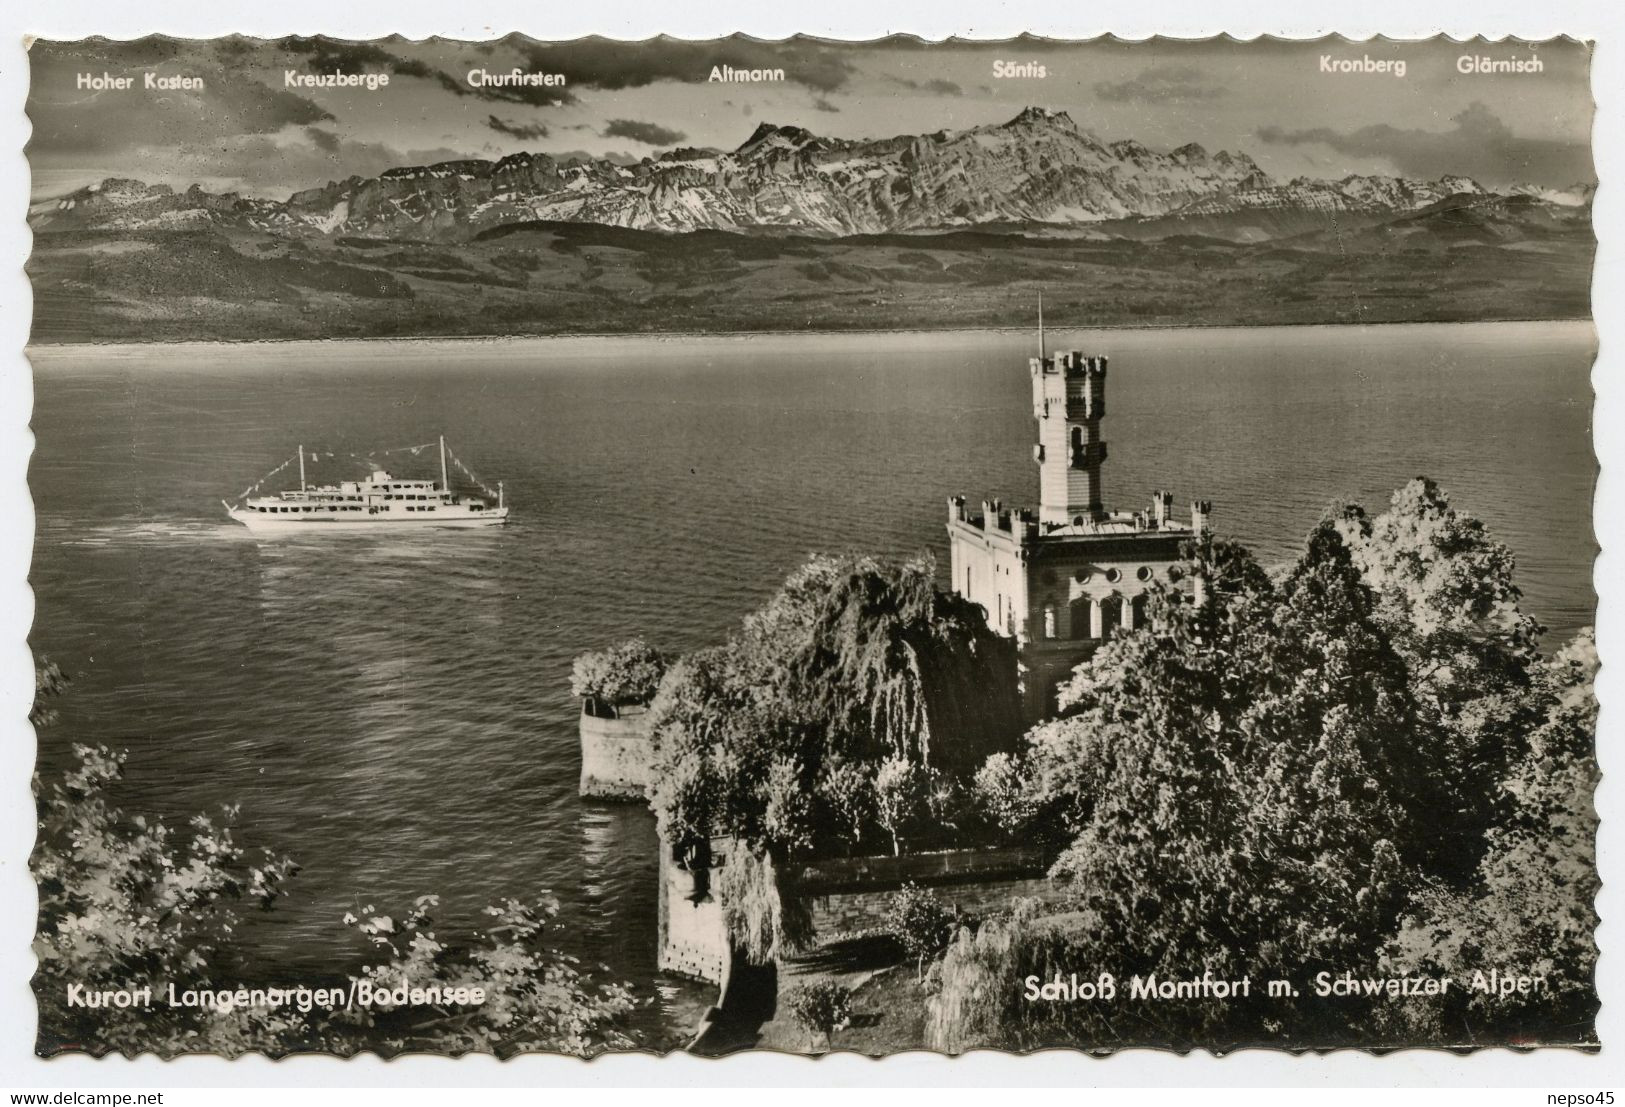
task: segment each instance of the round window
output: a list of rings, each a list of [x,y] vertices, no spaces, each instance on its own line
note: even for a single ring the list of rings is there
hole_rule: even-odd
[[[1087,568],[1077,569],[1074,576],[1075,581],[1080,584],[1084,584],[1091,580],[1093,573]]]
[[[1106,571],[1106,577],[1107,581],[1114,584],[1120,581],[1122,577],[1121,571],[1114,567]]]
[[[1136,573],[1137,578],[1143,582],[1151,580],[1154,571],[1148,566],[1141,566]]]

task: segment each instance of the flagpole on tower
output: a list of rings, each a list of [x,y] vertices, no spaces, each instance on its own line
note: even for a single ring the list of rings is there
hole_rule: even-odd
[[[301,492],[306,491],[306,484],[305,461],[302,444],[300,444],[298,450],[300,469],[300,478]]]

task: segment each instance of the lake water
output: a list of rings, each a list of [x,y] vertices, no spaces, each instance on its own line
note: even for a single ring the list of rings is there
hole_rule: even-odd
[[[330,969],[357,950],[338,918],[358,905],[396,911],[420,893],[440,893],[444,932],[471,926],[485,903],[551,890],[566,906],[560,943],[656,997],[645,1024],[682,1033],[712,997],[655,971],[655,833],[643,809],[578,800],[575,710],[566,681],[574,654],[636,632],[673,651],[715,642],[812,550],[945,553],[946,496],[1036,498],[1026,334],[953,334],[348,343],[35,349],[37,450],[30,475],[38,516],[35,643],[73,676],[59,726],[42,733],[41,770],[59,771],[73,742],[103,741],[131,752],[124,807],[176,819],[229,801],[242,804],[242,840],[291,854],[304,866],[287,899],[242,937],[250,960],[271,975]],[[1586,323],[1051,333],[1052,345],[1109,354],[1107,507],[1142,508],[1157,487],[1214,501],[1216,528],[1281,561],[1334,500],[1356,498],[1376,510],[1410,476],[1431,475],[1516,552],[1528,607],[1551,628],[1549,646],[1592,620],[1591,328]],[[513,522],[497,532],[253,539],[220,506],[302,444],[334,459],[311,466],[312,480],[357,476],[348,454],[432,440],[440,431],[488,482],[505,479]],[[431,476],[437,463],[429,451],[394,467],[398,476]]]

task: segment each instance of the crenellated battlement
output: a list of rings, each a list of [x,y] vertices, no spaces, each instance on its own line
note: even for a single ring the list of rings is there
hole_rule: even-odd
[[[1059,351],[1053,355],[1029,358],[1030,372],[1035,376],[1046,374],[1077,378],[1091,377],[1104,380],[1108,371],[1108,358],[1104,356],[1087,356],[1081,351]]]
[[[961,495],[948,497],[949,524],[957,523],[986,532],[998,532],[1018,542],[1037,536],[1038,520],[1031,510],[1023,508],[1008,508],[998,499],[982,501],[980,513],[971,509],[965,497]]]

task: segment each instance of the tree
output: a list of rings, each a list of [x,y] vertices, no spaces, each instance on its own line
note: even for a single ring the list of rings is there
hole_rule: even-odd
[[[830,826],[849,837],[854,848],[862,849],[864,831],[876,819],[874,780],[878,770],[874,765],[850,759],[838,754],[827,760],[817,786],[817,798],[832,817]]]
[[[667,666],[667,659],[642,639],[633,637],[605,650],[584,652],[576,657],[572,665],[571,684],[572,694],[616,715],[624,707],[647,704],[655,696]]]
[[[1575,983],[1565,999],[1540,1005],[1548,1026],[1589,1020],[1591,945],[1591,728],[1588,662],[1567,658],[1548,666],[1533,651],[1541,628],[1520,610],[1510,554],[1427,481],[1402,488],[1376,520],[1352,505],[1333,512],[1312,531],[1298,560],[1272,580],[1239,545],[1210,539],[1190,545],[1176,578],[1200,577],[1202,603],[1160,586],[1148,595],[1148,626],[1114,638],[1077,670],[1060,695],[1064,716],[1033,729],[1023,759],[992,763],[986,789],[1034,796],[1043,818],[1065,829],[1071,841],[1051,871],[1071,887],[1066,926],[996,927],[955,945],[943,967],[986,982],[983,961],[1003,972],[1053,968],[1072,940],[1121,974],[1177,975],[1195,964],[1221,975],[1305,979],[1322,970],[1370,972],[1427,964],[1454,969],[1484,951],[1551,950],[1550,973]],[[1167,1043],[1393,1041],[1373,1005],[1236,1001],[1147,1010],[1131,1039]],[[1095,1019],[1090,1005],[1070,1005],[1064,1014],[1017,1004],[993,1041],[1115,1041],[1126,1027]],[[1487,1012],[1417,1004],[1438,1039],[1463,1026],[1488,1027]],[[981,1025],[959,997],[953,1024]],[[1492,1024],[1509,1035],[1522,1014]]]
[[[692,654],[671,667],[650,706],[649,722],[657,750],[650,798],[663,827],[694,838],[730,835],[759,852],[801,850],[814,846],[804,828],[814,823],[849,825],[851,842],[862,842],[874,806],[852,772],[878,773],[887,757],[927,768],[952,751],[932,748],[930,703],[953,699],[946,687],[980,687],[986,717],[965,722],[965,744],[992,743],[1002,731],[1013,743],[1017,704],[1014,668],[974,609],[957,597],[936,592],[928,558],[895,565],[864,557],[814,557],[788,577],[781,589],[722,646]],[[712,786],[703,799],[688,783],[698,765]],[[785,763],[793,764],[801,795],[792,795]]]
[[[1223,974],[1293,977],[1369,964],[1397,919],[1408,883],[1431,854],[1425,813],[1407,802],[1422,771],[1404,665],[1373,617],[1375,598],[1361,580],[1336,525],[1329,519],[1312,531],[1300,559],[1276,586],[1238,546],[1207,541],[1193,546],[1185,571],[1205,579],[1207,602],[1193,605],[1169,588],[1152,592],[1150,626],[1115,639],[1080,668],[1066,695],[1074,712],[1031,749],[1040,788],[1077,790],[1067,801],[1078,832],[1052,871],[1069,884],[1097,963],[1116,965],[1123,974],[1183,974],[1193,963]],[[1313,1011],[1231,1002],[1168,1009],[1168,1023],[1146,1033],[1212,1043],[1214,1034],[1276,1034],[1284,1017],[1300,1035],[1314,1033]]]
[[[1007,835],[1017,836],[1036,820],[1040,811],[1040,800],[1030,783],[1031,771],[1019,754],[1001,754],[991,756],[977,772],[972,784],[975,801],[983,816]]]
[[[1474,1042],[1567,1043],[1595,1040],[1595,1020],[1599,1005],[1595,982],[1598,875],[1595,852],[1598,817],[1593,801],[1598,775],[1595,753],[1597,706],[1592,683],[1599,662],[1589,627],[1555,656],[1532,667],[1532,681],[1542,720],[1529,736],[1527,750],[1502,783],[1510,816],[1492,831],[1474,884],[1463,890],[1437,884],[1426,892],[1386,952],[1386,971],[1449,975],[1465,986],[1472,972],[1501,971],[1543,979],[1541,989],[1492,996],[1466,987],[1404,1007],[1394,1031],[1396,1038],[1437,1040],[1467,1031]]]
[[[805,1030],[821,1036],[825,1050],[831,1048],[833,1031],[849,1025],[852,1010],[851,991],[834,979],[819,978],[809,982],[797,984],[785,990],[784,1004],[795,1022]]]
[[[771,762],[765,787],[766,804],[763,814],[763,831],[788,858],[810,852],[815,847],[816,827],[814,816],[814,796],[804,780],[805,775],[800,764],[791,758],[777,757]]]
[[[1528,691],[1542,626],[1520,608],[1521,593],[1514,580],[1515,560],[1508,548],[1492,539],[1480,521],[1456,511],[1435,483],[1419,477],[1394,493],[1387,511],[1371,520],[1357,504],[1343,508],[1337,523],[1365,583],[1378,599],[1373,615],[1407,665],[1420,726],[1437,750],[1437,771],[1429,798],[1440,848],[1435,875],[1459,886],[1472,878],[1488,831],[1506,814],[1498,786],[1524,748],[1526,734],[1539,724],[1538,709]]]
[[[958,1054],[977,1047],[1022,1052],[1062,1045],[1090,1047],[1113,1044],[1141,1044],[1154,1039],[1135,1039],[1139,1027],[1133,1008],[1116,1007],[1110,1023],[1081,1014],[1095,1003],[1036,1005],[1026,1000],[1024,982],[1034,974],[1046,983],[1055,975],[1076,973],[1080,966],[1099,964],[1086,934],[1065,925],[1066,919],[1045,917],[1043,904],[1034,899],[1016,899],[1003,914],[985,920],[977,929],[959,928],[931,973],[932,993],[926,1001],[925,1046],[944,1053]]]
[[[874,782],[874,791],[877,820],[891,837],[894,855],[900,856],[902,852],[901,836],[918,817],[925,802],[928,776],[922,768],[903,757],[889,757],[881,763]]]
[[[930,891],[910,882],[889,898],[886,911],[886,927],[908,955],[916,960],[917,977],[923,975],[923,966],[926,959],[937,955],[953,938],[961,923],[959,912],[943,902]]]

